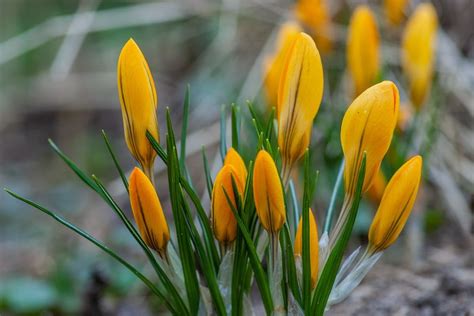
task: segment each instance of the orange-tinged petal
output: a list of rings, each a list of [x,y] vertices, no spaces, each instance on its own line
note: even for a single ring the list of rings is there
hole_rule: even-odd
[[[387,182],[385,176],[380,168],[374,179],[372,184],[368,190],[367,195],[371,202],[377,205],[379,204],[386,186]]]
[[[432,79],[435,56],[436,36],[438,22],[436,12],[432,4],[428,3],[422,3],[417,8],[409,20],[405,29],[402,41],[402,65],[403,71],[408,80],[409,84],[410,99],[417,110],[422,106],[424,101],[430,90]]]
[[[345,159],[345,163],[344,176],[346,193],[350,196],[354,193],[357,178],[364,152],[366,153],[366,171],[362,191],[366,192],[371,184],[380,167],[381,162],[387,151],[390,145],[397,120],[399,104],[399,95],[398,90],[394,83],[390,81],[384,81],[373,86],[365,91],[358,97],[353,102],[348,108],[343,119],[341,129],[341,143]]]
[[[160,201],[153,185],[145,174],[138,168],[134,168],[129,180],[129,194],[131,206],[134,218],[139,229],[140,234],[147,245],[158,252],[162,257],[166,252],[167,244],[170,238],[168,226]]]
[[[224,165],[230,165],[235,169],[236,173],[235,177],[239,177],[239,180],[244,184],[246,183],[247,173],[247,169],[243,160],[239,154],[234,148],[230,148],[228,151],[224,160]]]
[[[347,61],[348,69],[352,79],[354,87],[354,91],[356,96],[376,82],[380,67],[379,58],[379,34],[375,18],[371,10],[365,5],[360,5],[355,10],[351,18],[348,31],[347,46]]]
[[[319,109],[323,93],[323,70],[319,53],[314,42],[311,37],[304,33],[299,33],[288,56],[279,86],[278,99],[279,116],[278,117],[278,142],[282,155],[284,165],[291,165],[302,156],[309,145],[313,121]]]
[[[388,21],[392,26],[396,26],[400,25],[403,20],[405,16],[405,12],[410,0],[384,0],[384,12],[386,17]]]
[[[237,206],[236,200],[232,183],[232,178],[234,178],[238,193],[242,196],[244,192],[245,183],[240,175],[238,175],[238,171],[231,165],[225,164],[216,176],[212,194],[211,219],[214,234],[217,240],[223,245],[227,245],[235,240],[237,232],[237,222],[227,199],[227,195],[236,209]]]
[[[277,101],[279,84],[283,69],[285,65],[286,57],[292,46],[294,41],[299,33],[301,32],[301,28],[294,22],[287,22],[282,25],[279,31],[275,55],[268,58],[265,64],[265,77],[264,86],[269,105],[274,107],[275,105],[277,117],[278,115],[278,106]]]
[[[308,209],[309,215],[309,221],[310,253],[311,277],[311,284],[313,289],[315,285],[318,277],[319,253],[319,249],[318,232],[315,218],[313,213],[311,209]],[[299,222],[295,239],[294,246],[294,251],[295,255],[302,256],[303,242],[302,244],[303,223],[301,218]]]
[[[146,136],[147,129],[158,141],[159,137],[156,113],[157,101],[157,97],[154,82],[146,60],[135,41],[131,38],[123,47],[119,57],[117,71],[118,92],[121,105],[125,137],[127,145],[134,158],[139,162],[143,169],[147,172],[152,168],[156,153],[151,146]]]
[[[274,161],[270,154],[263,150],[260,150],[256,158],[253,174],[253,191],[256,210],[262,225],[269,233],[275,233],[279,231],[284,223],[286,218],[286,213],[282,186],[280,178]]]
[[[379,207],[369,230],[369,249],[374,252],[381,251],[387,248],[395,242],[403,228],[412,210],[417,194],[421,180],[422,164],[422,160],[421,156],[415,156],[409,160],[401,167],[397,171],[390,180],[385,190]]]

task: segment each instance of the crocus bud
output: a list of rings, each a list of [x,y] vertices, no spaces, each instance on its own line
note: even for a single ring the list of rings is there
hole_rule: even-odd
[[[369,230],[369,248],[370,252],[377,252],[385,249],[395,242],[403,228],[412,210],[417,194],[421,178],[422,166],[422,156],[415,156],[400,167],[390,180],[385,190],[379,207]]]
[[[255,205],[258,216],[263,227],[270,233],[274,233],[279,232],[285,221],[286,215],[282,184],[274,161],[270,154],[264,150],[260,150],[256,158],[253,174],[253,192]]]
[[[344,177],[346,194],[353,196],[355,189],[359,170],[362,162],[364,151],[366,154],[366,166],[362,192],[366,192],[370,186],[390,145],[397,120],[399,104],[399,93],[397,88],[393,82],[389,81],[384,81],[371,87],[358,96],[348,108],[343,119],[341,129],[341,143],[345,159]]]
[[[403,20],[405,16],[405,11],[410,0],[384,0],[384,11],[387,21],[388,19],[389,24],[393,26],[397,26],[400,25]]]
[[[129,181],[129,196],[133,215],[139,229],[140,235],[148,246],[158,252],[161,257],[166,257],[167,244],[170,238],[169,229],[160,201],[153,185],[146,175],[138,168],[134,168]]]
[[[298,0],[294,8],[295,14],[299,21],[308,28],[318,47],[322,52],[323,54],[331,51],[333,38],[333,28],[330,14],[327,2],[326,0]]]
[[[356,9],[351,18],[348,31],[347,46],[347,61],[348,69],[352,79],[354,87],[354,95],[357,96],[376,82],[380,67],[379,60],[379,35],[376,20],[371,10],[366,5],[359,5]]]
[[[125,138],[129,150],[142,167],[146,174],[151,177],[153,165],[156,154],[149,142],[146,136],[147,129],[155,139],[159,140],[156,112],[157,104],[157,96],[153,79],[149,69],[145,58],[134,40],[130,39],[122,49],[119,57],[117,70],[118,92],[121,105]]]
[[[367,195],[368,197],[373,204],[377,205],[379,204],[386,186],[386,179],[381,169],[380,168],[373,180],[373,182],[369,189],[368,188]]]
[[[311,277],[311,287],[314,288],[318,277],[319,253],[319,246],[317,226],[312,210],[308,208],[309,216],[309,223],[310,255]],[[301,217],[299,222],[296,234],[294,245],[294,251],[295,255],[302,256],[303,248],[302,233],[303,235],[303,222]]]
[[[235,149],[231,148],[228,151],[224,160],[224,165],[230,165],[234,168],[236,172],[236,176],[240,179],[243,184],[245,185],[247,176],[247,169],[243,160],[239,154]]]
[[[275,55],[268,58],[265,63],[265,75],[264,86],[269,106],[276,106],[276,111],[278,114],[277,102],[279,82],[285,63],[287,55],[290,50],[297,35],[301,32],[301,28],[294,22],[287,22],[281,26],[278,36],[276,51]]]
[[[282,75],[279,87],[278,98],[278,143],[282,156],[284,168],[289,166],[291,170],[292,164],[302,156],[309,145],[313,121],[319,109],[323,93],[323,70],[320,56],[315,44],[311,37],[304,33],[300,33],[297,37],[287,59],[285,69]]]
[[[422,3],[417,8],[409,20],[405,29],[402,41],[402,68],[409,84],[410,99],[416,109],[420,109],[424,101],[430,90],[433,73],[433,69],[435,57],[436,35],[438,22],[436,12],[432,4],[428,3]]]
[[[237,232],[237,223],[231,206],[227,197],[230,199],[234,208],[237,208],[236,197],[234,193],[233,178],[238,192],[241,196],[243,195],[245,186],[245,178],[239,171],[229,164],[225,164],[216,176],[212,194],[211,219],[214,234],[217,240],[223,245],[227,245],[235,240]]]

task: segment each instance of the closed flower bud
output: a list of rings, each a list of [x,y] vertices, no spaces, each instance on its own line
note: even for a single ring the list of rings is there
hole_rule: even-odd
[[[380,168],[374,179],[372,184],[368,190],[367,195],[370,200],[373,204],[377,205],[379,204],[386,186],[386,179],[381,169]]]
[[[369,230],[369,248],[370,252],[377,252],[385,249],[395,242],[403,228],[412,210],[417,194],[421,178],[422,166],[422,160],[421,156],[415,156],[406,162],[403,166],[398,169],[389,182],[385,190],[379,207]]]
[[[234,148],[230,148],[226,155],[225,159],[224,160],[224,165],[230,165],[234,168],[236,172],[236,176],[239,177],[240,181],[245,185],[247,176],[247,169],[243,160],[239,154]]]
[[[314,288],[318,277],[319,253],[319,247],[318,234],[316,222],[312,211],[308,208],[309,216],[309,223],[310,255],[311,277],[311,287]],[[295,255],[302,256],[303,248],[302,236],[303,232],[303,222],[301,217],[299,222],[295,239],[294,246],[294,251]]]
[[[436,12],[432,4],[428,3],[422,3],[417,8],[409,20],[405,29],[402,42],[402,68],[409,84],[410,99],[415,108],[419,109],[422,105],[428,94],[431,86],[435,56],[436,36],[438,22]]]
[[[347,61],[348,69],[352,79],[354,87],[354,95],[357,96],[376,82],[380,67],[379,60],[379,35],[376,20],[371,10],[365,4],[357,7],[351,18],[348,31],[347,46]]]
[[[294,22],[287,22],[281,26],[278,37],[276,51],[275,55],[268,58],[265,63],[265,75],[264,86],[269,106],[275,106],[277,115],[278,115],[277,101],[280,78],[284,67],[287,55],[290,50],[297,35],[301,32],[301,28]]]
[[[129,194],[132,211],[141,236],[148,246],[158,252],[161,257],[166,257],[167,244],[170,238],[169,229],[160,201],[153,185],[146,175],[138,168],[134,168],[129,180]]]
[[[323,54],[331,51],[332,47],[333,28],[330,14],[327,2],[326,0],[297,0],[294,11],[298,20],[308,28],[318,47],[322,52]]]
[[[363,184],[362,192],[366,192],[370,186],[390,145],[397,120],[399,104],[399,95],[398,90],[394,83],[390,81],[384,81],[371,87],[358,96],[348,108],[343,119],[341,129],[341,143],[345,159],[344,179],[345,183],[345,191],[351,197],[354,193],[359,170],[362,162],[364,151],[366,154],[366,165],[365,176]]]
[[[232,177],[234,180],[238,192],[242,197],[245,187],[245,177],[243,177],[233,165],[225,164],[216,176],[212,194],[211,219],[214,234],[217,240],[223,245],[227,245],[235,240],[237,232],[237,223],[231,206],[227,198],[228,197],[232,203],[233,207],[237,209],[236,195],[235,197]]]
[[[142,167],[147,176],[151,177],[153,165],[156,154],[146,136],[147,129],[155,139],[159,140],[156,112],[157,104],[157,96],[153,79],[149,69],[145,58],[136,43],[131,38],[123,48],[119,56],[117,72],[118,90],[121,105],[124,129],[126,142],[129,149],[132,154]]]
[[[278,100],[278,144],[280,148],[282,156],[284,169],[288,167],[288,172],[291,168],[292,164],[302,156],[309,145],[313,121],[319,109],[323,93],[323,70],[319,53],[314,42],[311,37],[304,33],[300,33],[297,37],[287,59],[285,69],[282,75],[279,87]]]
[[[396,26],[400,25],[403,20],[405,16],[405,11],[410,0],[384,0],[384,9],[385,15],[388,21],[392,26]]]
[[[285,222],[286,214],[283,192],[281,181],[274,161],[270,154],[261,149],[256,158],[253,174],[253,192],[255,205],[258,216],[263,227],[270,233],[275,233],[279,231]]]

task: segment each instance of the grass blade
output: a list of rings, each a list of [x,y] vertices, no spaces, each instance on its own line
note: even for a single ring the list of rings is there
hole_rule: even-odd
[[[334,215],[334,211],[337,198],[339,192],[342,186],[343,173],[344,169],[344,158],[341,162],[338,172],[335,184],[334,185],[328,209],[326,213],[326,218],[325,220],[323,233],[328,233],[329,235],[329,232]]]
[[[187,137],[188,119],[189,115],[190,99],[190,87],[191,86],[187,85],[185,95],[183,107],[183,111],[182,128],[181,134],[180,155],[180,161],[179,159],[181,169],[186,172],[186,166],[185,162],[186,156],[186,141]]]
[[[120,176],[126,190],[127,190],[128,193],[129,191],[128,181],[124,173],[122,168],[121,168],[117,158],[116,157],[115,153],[112,147],[104,130],[102,130],[102,135],[109,153],[111,156],[113,160],[115,166]]]

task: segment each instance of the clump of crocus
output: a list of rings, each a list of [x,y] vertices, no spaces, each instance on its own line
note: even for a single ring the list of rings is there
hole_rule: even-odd
[[[343,119],[341,129],[341,142],[345,160],[344,176],[345,190],[347,195],[351,196],[354,192],[360,167],[364,152],[366,155],[366,168],[362,191],[365,192],[369,189],[375,176],[379,170],[382,161],[390,145],[397,120],[399,104],[399,93],[395,84],[390,81],[384,81],[373,86],[366,90],[358,97],[353,102],[348,108]]]
[[[333,44],[333,27],[329,10],[326,0],[297,0],[294,10],[297,19],[308,28],[318,47],[322,52],[323,54],[331,51]]]
[[[170,238],[169,229],[160,201],[153,185],[146,175],[138,168],[134,168],[129,180],[129,192],[130,202],[134,218],[137,224],[141,236],[145,243],[159,254],[163,258],[167,258],[167,245]]]
[[[154,81],[145,58],[138,46],[132,38],[123,47],[118,60],[117,74],[118,92],[121,105],[125,138],[128,147],[131,153],[141,166],[148,177],[153,180],[153,165],[156,154],[146,136],[148,130],[154,138],[159,140],[159,136],[156,113],[157,103],[157,96]]]
[[[410,0],[384,0],[384,11],[387,21],[388,19],[389,24],[393,26],[397,26],[401,24],[405,17],[405,12]]]
[[[403,228],[412,210],[417,194],[421,179],[422,165],[422,160],[421,156],[415,156],[400,167],[390,180],[385,190],[380,204],[370,228],[369,233],[369,253],[381,252],[395,242]]]
[[[318,232],[315,218],[313,213],[311,209],[308,209],[309,217],[309,222],[310,256],[311,280],[311,286],[313,289],[316,284],[318,276],[319,256],[319,251]],[[303,232],[303,222],[301,217],[299,222],[296,234],[294,245],[294,253],[298,256],[302,256],[303,248],[302,236]]]
[[[436,12],[432,4],[428,3],[422,3],[417,8],[410,18],[403,35],[402,46],[402,65],[403,71],[407,79],[409,86],[410,99],[413,105],[416,109],[420,109],[430,90],[433,72],[435,56],[436,36],[438,22]]]
[[[277,107],[278,89],[282,72],[284,67],[287,55],[292,47],[295,40],[299,33],[302,31],[298,24],[294,22],[287,22],[281,26],[279,31],[276,48],[276,53],[265,61],[265,68],[264,66],[265,75],[264,86],[269,105]],[[278,108],[275,109],[278,113]]]
[[[234,193],[233,180],[238,193],[242,199],[245,187],[247,172],[244,162],[238,153],[232,148],[227,154],[225,160],[224,165],[219,172],[216,177],[212,193],[211,219],[214,235],[223,247],[229,246],[235,239],[237,235],[237,222],[233,213],[229,200],[231,201],[234,208],[237,208],[237,197]]]
[[[280,82],[278,96],[278,109],[277,113],[278,123],[278,144],[280,149],[283,162],[283,179],[286,182],[294,162],[302,156],[309,145],[313,122],[319,109],[323,93],[323,70],[319,53],[317,48],[312,38],[304,33],[299,33],[289,53]]]
[[[374,15],[368,6],[364,5],[360,5],[356,9],[353,14],[350,21],[348,32],[346,57],[349,73],[352,79],[354,90],[354,95],[357,96],[376,82],[380,67],[379,56],[379,34],[377,24]]]
[[[253,192],[255,205],[257,214],[264,229],[271,234],[278,233],[286,220],[286,214],[283,190],[279,174],[274,161],[270,154],[264,150],[260,150],[256,157],[253,174]]]

